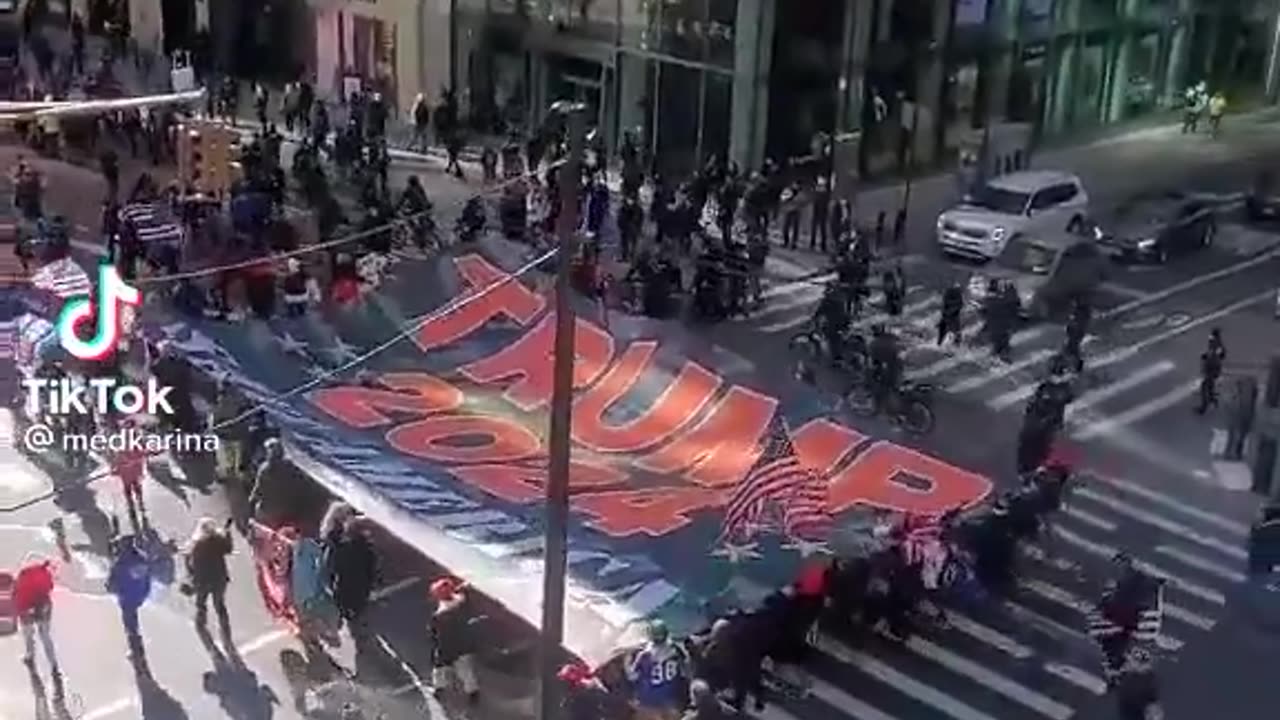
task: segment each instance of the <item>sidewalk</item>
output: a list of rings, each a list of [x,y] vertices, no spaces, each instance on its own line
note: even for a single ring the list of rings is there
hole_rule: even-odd
[[[1222,136],[1215,140],[1204,133],[1184,136],[1176,124],[1147,128],[1095,140],[1082,145],[1046,149],[1032,154],[1029,168],[1071,172],[1080,177],[1093,202],[1094,211],[1104,211],[1134,194],[1155,189],[1171,189],[1195,183],[1197,174],[1231,163],[1264,161],[1264,156],[1280,153],[1280,109],[1271,107],[1226,118]],[[955,173],[943,172],[911,180],[907,233],[908,242],[926,239],[931,247],[934,223],[938,215],[961,198]],[[860,191],[855,197],[855,210],[862,225],[874,225],[877,214],[884,211],[889,227],[906,197],[906,181]]]

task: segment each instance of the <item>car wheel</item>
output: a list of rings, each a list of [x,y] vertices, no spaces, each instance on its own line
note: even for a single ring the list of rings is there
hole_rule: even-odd
[[[1216,237],[1216,223],[1210,221],[1205,227],[1202,232],[1201,241],[1201,246],[1206,248],[1212,246]]]

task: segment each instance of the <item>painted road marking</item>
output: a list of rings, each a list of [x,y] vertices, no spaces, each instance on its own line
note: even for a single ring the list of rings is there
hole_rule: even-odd
[[[1236,312],[1249,306],[1274,297],[1275,290],[1269,289],[1258,294],[1253,295],[1214,311],[1197,317],[1179,325],[1147,337],[1094,359],[1089,363],[1091,367],[1102,367],[1133,357],[1146,348],[1184,334],[1190,330]]]
[[[908,379],[917,380],[932,377],[949,371],[964,364],[978,362],[990,356],[989,350],[984,347],[971,347],[923,368],[906,372]],[[1010,341],[1011,347],[1017,347],[1027,343],[1047,333],[1051,329],[1047,324],[1023,330],[1014,334]]]
[[[1094,370],[1133,358],[1146,348],[1176,337],[1196,327],[1217,320],[1263,300],[1271,299],[1275,291],[1268,290],[1258,295],[1254,295],[1178,326],[1120,347],[1087,361],[1087,367]],[[1023,386],[998,398],[1004,407],[1022,402],[1034,394],[1038,381]],[[1109,427],[1104,432],[1110,432],[1117,428]],[[944,371],[954,366],[943,367]]]
[[[941,304],[941,296],[934,294],[922,300],[904,305],[901,317],[909,318],[921,312],[926,312]],[[864,329],[876,324],[888,324],[893,322],[894,318],[884,312],[880,311],[866,317],[857,319],[851,326],[855,328]]]
[[[1084,498],[1118,513],[1123,514],[1191,542],[1217,550],[1231,557],[1244,561],[1249,557],[1246,549],[1211,536],[1202,534],[1183,524],[1102,494],[1088,487],[1075,488],[1072,494],[1072,498]]]
[[[1200,381],[1194,380],[1177,387],[1158,397],[1130,408],[1118,414],[1100,417],[1094,421],[1086,423],[1080,423],[1078,428],[1072,432],[1072,438],[1078,441],[1085,441],[1112,433],[1184,402],[1197,392]]]
[[[895,718],[851,695],[825,681],[810,674],[806,674],[810,685],[810,690],[813,695],[827,704],[858,720],[896,720]]]
[[[952,628],[992,647],[1016,659],[1024,660],[1034,655],[1033,650],[1008,636],[973,620],[955,611],[947,609],[945,615],[948,625]]]
[[[816,644],[817,649],[835,659],[853,667],[900,692],[957,720],[996,720],[995,718],[972,707],[955,698],[898,671],[881,661],[862,652],[849,648],[842,643],[819,633]]]
[[[1047,672],[1091,693],[1098,696],[1102,696],[1106,694],[1109,688],[1104,680],[1076,667],[1056,662],[1046,662],[1043,667]]]
[[[1186,280],[1153,293],[1143,298],[1119,305],[1106,311],[1099,313],[1098,318],[1103,319],[1119,316],[1146,305],[1154,303],[1185,291],[1264,263],[1280,256],[1280,247],[1258,256],[1225,268]]]
[[[1175,369],[1175,365],[1172,361],[1164,360],[1159,363],[1142,368],[1109,385],[1085,393],[1070,403],[1066,410],[1066,417],[1070,419],[1087,409],[1149,381],[1168,373]]]
[[[1092,644],[1092,640],[1082,630],[1070,627],[1010,600],[1005,600],[1002,604],[1003,609],[1015,617],[1051,635],[1065,637]]]
[[[1248,577],[1242,572],[1236,571],[1225,568],[1220,563],[1176,547],[1161,545],[1156,548],[1154,552],[1177,560],[1187,565],[1230,582],[1239,583],[1244,582]]]
[[[1014,362],[1008,363],[1000,363],[986,373],[964,379],[951,384],[945,389],[951,393],[960,393],[970,391],[993,382],[1023,369],[1040,363],[1054,356],[1059,351],[1055,348],[1045,348],[1034,351]]]
[[[957,674],[965,676],[1019,704],[1054,720],[1067,720],[1075,714],[1071,708],[929,641],[917,635],[912,635],[905,643],[906,647],[917,654]]]
[[[763,710],[758,710],[750,709],[744,710],[744,714],[757,720],[800,720],[784,709],[776,702],[771,702],[765,706]],[[892,718],[873,718],[870,720],[895,720]]]
[[[1160,492],[1152,490],[1138,483],[1110,476],[1090,474],[1089,480],[1107,484],[1131,494],[1136,495],[1209,524],[1236,535],[1246,536],[1252,531],[1248,524],[1233,520],[1204,510]]]
[[[1175,588],[1185,593],[1199,598],[1212,604],[1225,605],[1226,601],[1223,593],[1186,580],[1166,570],[1139,559],[1134,559],[1134,565],[1140,570],[1155,577],[1163,579]],[[1065,541],[1086,552],[1110,560],[1121,550],[1113,546],[1088,540],[1056,524],[1052,529],[1054,533]]]
[[[1216,621],[1200,614],[1193,612],[1173,603],[1165,602],[1164,607],[1165,614],[1169,617],[1207,632],[1213,629],[1216,624]]]
[[[1083,523],[1105,532],[1115,532],[1118,528],[1118,524],[1093,514],[1073,505],[1065,505],[1061,509],[1065,515]]]
[[[790,281],[768,287],[762,294],[765,299],[788,295],[799,292],[813,295],[820,294],[815,290],[823,284],[835,278],[835,273],[830,273],[807,279]],[[771,307],[766,307],[761,311],[768,312]]]

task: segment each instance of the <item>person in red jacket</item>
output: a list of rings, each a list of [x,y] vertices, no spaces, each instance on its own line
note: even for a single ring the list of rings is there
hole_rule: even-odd
[[[120,480],[130,518],[133,522],[135,529],[139,529],[138,519],[145,518],[146,510],[143,499],[143,482],[149,455],[145,450],[135,449],[126,449],[113,455],[111,462],[112,473]],[[131,423],[126,423],[123,427],[128,429],[133,427]]]
[[[60,688],[61,673],[51,633],[52,597],[54,586],[54,571],[52,561],[35,555],[28,555],[17,575],[14,590],[14,603],[24,643],[24,662],[33,672],[35,665],[35,642],[37,635],[47,658],[56,687]]]

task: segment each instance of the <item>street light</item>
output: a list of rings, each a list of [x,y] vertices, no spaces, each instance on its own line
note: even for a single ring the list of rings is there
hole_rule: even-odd
[[[559,170],[560,207],[557,232],[559,241],[555,302],[556,322],[554,345],[553,388],[550,419],[548,480],[546,490],[546,517],[542,617],[539,644],[539,719],[556,720],[559,708],[559,687],[557,673],[564,628],[568,507],[571,446],[570,437],[575,351],[575,317],[571,299],[571,276],[577,248],[578,194],[585,144],[587,107],[581,103],[558,101],[549,108],[547,121],[562,120],[567,124],[568,154]]]

